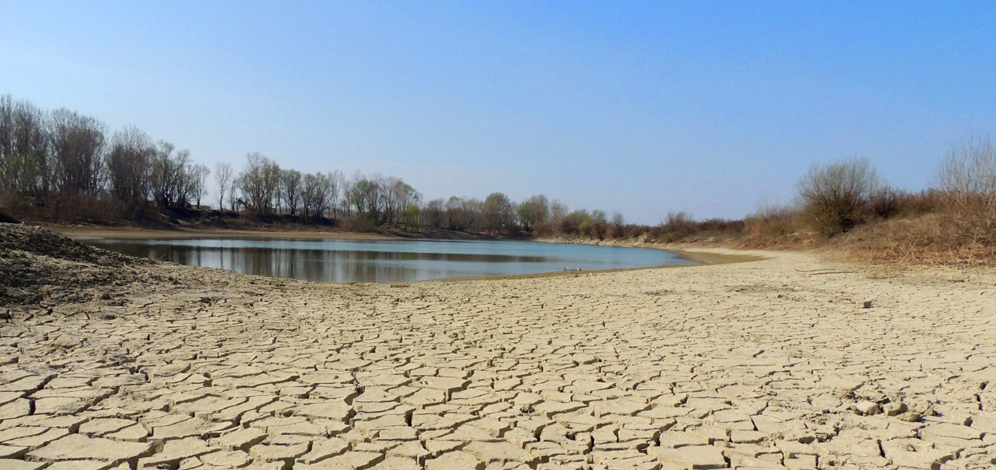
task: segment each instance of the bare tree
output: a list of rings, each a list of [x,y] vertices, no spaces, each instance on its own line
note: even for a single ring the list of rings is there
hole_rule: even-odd
[[[200,164],[196,164],[189,167],[189,185],[190,189],[189,193],[191,198],[195,201],[195,206],[199,208],[201,205],[201,200],[207,192],[207,181],[210,174],[210,170],[206,165]]]
[[[297,209],[301,202],[302,182],[302,176],[300,172],[295,170],[281,170],[280,177],[281,196],[292,216],[296,213]]]
[[[226,162],[217,162],[215,168],[215,180],[218,186],[219,204],[219,210],[224,210],[224,199],[226,191],[229,189],[233,175],[233,169],[231,165]]]
[[[421,195],[412,187],[399,178],[395,177],[380,178],[378,184],[381,189],[379,196],[381,201],[380,205],[382,216],[382,222],[397,226],[406,217],[405,225],[412,225],[411,221],[414,211],[411,207],[416,206],[421,199]]]
[[[280,169],[277,164],[257,151],[247,155],[247,167],[240,173],[235,182],[243,198],[248,210],[260,215],[272,214],[277,200],[276,196],[278,192]]]
[[[557,200],[551,201],[550,210],[550,218],[548,226],[556,231],[560,231],[569,212],[569,209],[567,205]]]
[[[0,194],[16,195],[20,194],[31,195],[39,199],[47,195],[51,185],[51,172],[49,159],[50,141],[44,113],[26,101],[16,102],[9,95],[0,97]]]
[[[616,238],[624,236],[625,232],[625,225],[624,218],[623,214],[617,211],[614,211],[612,217],[611,224],[612,232],[612,236]]]
[[[466,218],[463,212],[463,201],[458,196],[452,196],[444,203],[446,218],[446,226],[452,230],[463,230],[467,228]]]
[[[420,224],[425,227],[436,229],[443,228],[445,225],[446,214],[445,213],[445,201],[439,198],[426,202],[420,213]]]
[[[133,126],[129,126],[114,134],[106,160],[109,188],[112,197],[123,207],[133,212],[144,206],[148,200],[150,192],[150,179],[153,159],[156,155],[156,149],[151,139],[145,133]]]
[[[53,112],[51,116],[51,140],[54,163],[54,173],[56,185],[62,194],[96,196],[102,189],[105,175],[102,154],[105,142],[104,125],[93,118],[84,116],[63,108]]]
[[[487,220],[485,214],[484,202],[475,198],[464,198],[460,200],[460,212],[462,216],[465,230],[476,231],[482,231],[487,229]]]
[[[504,193],[496,192],[488,195],[484,202],[484,214],[487,228],[489,232],[504,232],[509,230],[514,223],[514,216],[513,207],[508,197]]]
[[[301,196],[301,202],[302,208],[306,216],[310,218],[321,218],[329,206],[329,199],[328,197],[331,192],[331,181],[329,176],[319,172],[317,173],[304,175]]]
[[[378,206],[380,210],[381,218],[377,224],[387,223],[396,226],[402,209],[399,191],[397,190],[399,185],[403,184],[399,178],[391,176],[384,177],[379,175],[376,179],[378,185],[381,189],[378,193]]]
[[[0,96],[0,156],[5,156],[13,154],[14,144],[14,110],[15,106],[12,96],[8,94]]]
[[[333,219],[337,218],[341,215],[337,212],[341,209],[340,205],[343,199],[341,196],[345,190],[346,179],[344,174],[339,170],[335,170],[327,174],[328,182],[328,187],[327,196],[329,208],[331,209]]]
[[[189,201],[191,187],[190,182],[190,173],[188,168],[189,156],[189,150],[175,151],[175,147],[167,141],[160,141],[157,146],[156,152],[153,159],[151,172],[152,194],[153,198],[159,206],[165,209],[172,209],[183,208]]]
[[[392,190],[396,193],[396,199],[398,202],[398,206],[401,210],[401,223],[407,227],[417,227],[420,214],[419,204],[422,202],[422,195],[410,185],[399,179],[399,181]]]
[[[18,177],[16,167],[18,166],[15,162],[16,157],[14,148],[15,144],[14,133],[14,104],[11,95],[4,95],[0,97],[0,195],[7,194],[16,194],[18,190],[18,186],[17,181]]]
[[[18,191],[18,175],[16,157],[14,150],[14,105],[11,95],[4,95],[0,97],[0,196],[7,194],[16,195]]]
[[[237,212],[239,208],[240,202],[238,186],[234,182],[228,187],[230,210],[233,212]]]
[[[363,221],[376,225],[380,223],[380,200],[379,193],[381,189],[375,179],[365,177],[358,173],[356,173],[351,181],[350,186],[344,197],[346,204],[352,208],[357,218]]]
[[[942,164],[938,179],[941,189],[948,193],[957,207],[963,210],[976,210],[980,208],[996,209],[996,147],[989,137],[977,136],[967,138],[955,145],[945,158]]]
[[[463,198],[455,196],[451,196],[443,205],[444,212],[445,226],[452,230],[467,231],[483,231],[489,229],[489,223],[485,207],[485,202],[474,198]]]

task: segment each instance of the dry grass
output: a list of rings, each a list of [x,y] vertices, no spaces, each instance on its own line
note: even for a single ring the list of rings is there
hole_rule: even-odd
[[[972,214],[935,213],[912,218],[888,220],[864,225],[843,236],[831,240],[828,246],[855,260],[877,263],[972,266],[977,265],[996,265],[996,233],[992,217],[979,212]]]
[[[877,216],[871,217],[848,232],[828,237],[810,225],[806,209],[795,207],[766,207],[746,218],[741,226],[728,230],[710,230],[701,222],[684,221],[680,224],[671,223],[669,234],[681,233],[680,242],[691,245],[776,250],[782,249],[797,250],[820,249],[831,255],[853,261],[894,266],[933,265],[958,266],[996,266],[996,208],[981,204],[966,205],[963,199],[956,200],[936,191],[930,191],[918,194],[892,192],[886,201],[878,200],[879,208],[888,207]],[[663,242],[660,237],[648,239],[652,242]]]
[[[768,249],[787,248],[800,248],[811,244],[812,235],[805,230],[800,211],[796,208],[784,206],[767,206],[761,208],[754,214],[745,219],[744,232],[737,245],[744,248],[764,248]]]

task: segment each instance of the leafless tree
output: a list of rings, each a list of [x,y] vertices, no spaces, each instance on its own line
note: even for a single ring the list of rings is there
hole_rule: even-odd
[[[446,224],[445,200],[440,199],[436,199],[426,202],[423,208],[422,207],[420,220],[422,226],[435,229],[443,228]]]
[[[397,227],[402,221],[407,225],[414,225],[411,219],[414,211],[413,206],[417,207],[422,195],[401,179],[396,177],[384,177],[379,180],[378,184],[381,189],[379,193],[380,201],[380,210],[382,214],[382,223],[388,223]]]
[[[612,236],[617,238],[624,236],[625,232],[625,223],[623,214],[617,211],[614,211],[612,217],[611,224],[612,232]]]
[[[207,192],[207,181],[211,171],[205,164],[196,164],[189,167],[189,185],[190,189],[189,193],[191,198],[195,201],[195,206],[199,208],[201,205],[201,201]]]
[[[569,212],[569,209],[567,205],[557,200],[551,201],[550,210],[550,215],[549,226],[555,231],[559,231],[563,225],[566,218]]]
[[[8,95],[0,98],[0,194],[21,195],[30,195],[40,199],[47,195],[51,185],[51,173],[49,157],[49,136],[44,113],[26,101],[16,102]]]
[[[981,208],[996,209],[996,147],[990,137],[975,136],[964,139],[953,147],[943,161],[938,178],[940,188],[946,192],[959,209],[977,210]]]
[[[485,203],[478,199],[472,198],[464,198],[452,196],[444,203],[445,210],[446,226],[450,229],[464,231],[483,231],[488,229],[488,220],[485,214]]]
[[[461,212],[464,219],[463,222],[467,230],[476,231],[483,231],[487,229],[487,221],[485,215],[484,202],[475,198],[464,198],[460,200],[461,208]]]
[[[344,174],[339,170],[335,170],[327,174],[328,184],[328,189],[326,197],[328,201],[328,205],[331,212],[331,216],[334,220],[340,217],[339,211],[341,210],[342,196],[345,190],[346,179]]]
[[[484,213],[487,230],[491,233],[508,231],[514,223],[514,214],[513,207],[509,199],[505,194],[499,192],[495,192],[488,195],[484,202]]]
[[[190,181],[190,172],[188,167],[190,154],[188,150],[175,151],[175,147],[171,143],[164,141],[160,141],[157,146],[156,152],[152,162],[151,177],[152,186],[151,190],[153,198],[158,205],[165,209],[173,209],[182,208],[189,202],[191,186]]]
[[[301,202],[302,208],[306,216],[310,218],[321,218],[329,206],[329,199],[328,197],[331,192],[331,182],[328,175],[319,172],[317,173],[304,175],[301,194]]]
[[[239,206],[238,187],[234,182],[228,187],[230,210],[237,213]]]
[[[454,196],[450,196],[444,204],[446,220],[445,224],[448,229],[455,230],[464,230],[466,227],[465,218],[463,214],[463,203],[460,197]]]
[[[400,216],[402,203],[400,200],[400,195],[397,187],[403,183],[399,178],[391,176],[376,176],[376,182],[379,188],[377,203],[379,210],[380,218],[377,222],[378,224],[388,224],[396,226]]]
[[[94,118],[83,116],[75,112],[63,108],[52,112],[50,134],[54,164],[54,177],[57,188],[64,195],[81,195],[96,196],[102,189],[105,175],[102,152],[105,144],[104,125]]]
[[[380,224],[380,198],[379,194],[381,189],[375,178],[368,178],[357,172],[350,183],[349,187],[344,196],[347,205],[352,208],[356,217],[362,221],[376,225]]]
[[[248,209],[255,214],[264,215],[272,214],[277,200],[276,196],[278,192],[280,171],[279,165],[258,152],[254,152],[247,155],[247,167],[240,173],[235,182]]]
[[[18,190],[17,180],[18,178],[15,160],[14,117],[14,104],[11,95],[4,95],[0,97],[0,195],[7,194],[15,195]]]
[[[215,180],[218,186],[219,204],[219,210],[224,210],[224,199],[226,191],[228,191],[230,187],[233,175],[233,169],[231,165],[226,162],[217,162],[215,168]]]
[[[156,149],[151,139],[145,133],[133,126],[129,126],[114,134],[106,160],[109,188],[111,196],[124,208],[133,212],[145,205],[148,200],[150,192],[150,178],[153,158],[156,154]]]
[[[0,196],[7,195],[16,196],[19,188],[17,182],[18,178],[17,171],[16,157],[14,151],[14,126],[13,122],[14,106],[11,95],[4,95],[0,97]]]
[[[281,170],[280,177],[281,197],[286,205],[291,215],[295,214],[301,202],[302,190],[302,176],[300,172],[295,170]]]

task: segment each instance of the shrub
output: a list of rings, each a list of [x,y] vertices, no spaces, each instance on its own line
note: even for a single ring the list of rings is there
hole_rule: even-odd
[[[938,177],[938,181],[942,194],[945,212],[957,215],[960,224],[951,229],[961,231],[961,236],[977,243],[991,244],[996,243],[996,147],[989,137],[969,137],[954,146],[944,159]]]
[[[881,181],[867,159],[853,159],[822,166],[814,165],[798,183],[799,193],[805,203],[804,210],[808,221],[819,234],[826,236],[832,236],[839,233],[847,232],[864,221],[870,209],[868,205],[871,196],[882,187]]]
[[[940,189],[948,194],[950,202],[958,209],[975,211],[981,209],[993,210],[996,206],[996,148],[988,137],[972,137],[964,140],[955,146],[945,157],[938,177]]]
[[[785,240],[796,232],[795,221],[798,215],[798,209],[789,206],[771,205],[763,205],[753,214],[744,219],[745,227],[745,235],[743,245],[749,247],[765,247],[785,242]]]
[[[698,241],[717,241],[724,240],[729,241],[739,239],[744,233],[744,220],[730,220],[714,218],[703,221],[697,221],[689,214],[685,212],[669,212],[664,222],[657,226],[647,230],[648,240],[664,243],[672,243]]]

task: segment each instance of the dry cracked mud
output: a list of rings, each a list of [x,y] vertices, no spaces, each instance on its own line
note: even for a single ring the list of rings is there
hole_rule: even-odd
[[[955,469],[996,468],[996,289],[992,273],[932,272],[885,274],[823,261],[806,254],[767,253],[768,260],[747,263],[526,279],[381,285],[318,285],[159,264],[129,268],[167,283],[139,282],[85,302],[13,306],[0,329],[0,469],[530,469]]]

